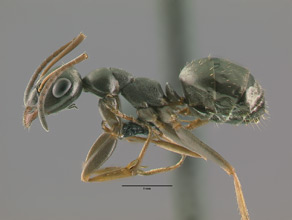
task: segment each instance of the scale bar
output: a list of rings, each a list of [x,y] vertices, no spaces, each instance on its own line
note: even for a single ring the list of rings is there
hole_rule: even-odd
[[[122,187],[172,187],[173,185],[158,184],[154,185],[150,185],[146,184],[147,185],[134,185],[130,184],[132,185],[122,185]]]

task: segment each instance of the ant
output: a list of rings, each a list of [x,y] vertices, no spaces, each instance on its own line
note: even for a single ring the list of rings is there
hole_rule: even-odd
[[[51,70],[54,64],[80,44],[87,37],[81,32],[76,38],[61,47],[46,59],[37,69],[31,78],[24,93],[24,99],[25,109],[23,117],[23,123],[26,128],[30,127],[32,121],[38,117],[43,128],[48,132],[48,127],[45,116],[62,110],[76,107],[73,103],[83,91],[95,94],[99,97],[99,110],[103,120],[102,124],[103,132],[92,146],[88,153],[83,166],[81,180],[85,182],[95,182],[106,181],[138,175],[151,175],[176,169],[181,166],[186,156],[212,160],[222,168],[225,172],[233,177],[239,211],[243,220],[248,220],[249,216],[240,183],[234,168],[217,152],[193,135],[190,131],[209,122],[239,124],[258,123],[265,112],[265,104],[264,91],[248,70],[225,59],[209,57],[193,61],[185,66],[179,75],[179,79],[182,85],[184,96],[179,96],[175,90],[167,83],[164,92],[159,83],[147,78],[136,78],[131,74],[123,70],[115,68],[103,68],[94,70],[83,78],[73,66],[88,58],[88,54],[84,53],[67,63],[57,68]],[[117,144],[117,139],[125,139],[132,142],[142,142],[143,146],[139,156],[124,167],[110,167],[99,169],[112,154]],[[145,171],[141,163],[147,149],[150,143],[181,155],[181,159],[175,165]],[[119,93],[137,109],[137,117],[128,116],[121,111]],[[192,119],[186,121],[185,116]],[[39,74],[39,80],[36,82]]]

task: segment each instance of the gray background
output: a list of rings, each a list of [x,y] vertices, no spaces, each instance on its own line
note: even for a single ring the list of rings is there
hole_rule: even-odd
[[[186,208],[190,205],[176,192],[181,185],[177,184],[176,176],[183,168],[169,173],[147,177],[137,177],[103,183],[84,183],[80,181],[81,165],[91,145],[101,132],[100,123],[101,119],[97,110],[97,98],[89,94],[82,94],[76,103],[80,110],[66,111],[47,117],[50,132],[46,133],[36,120],[28,131],[22,127],[23,93],[28,80],[35,69],[50,53],[82,31],[88,36],[83,44],[62,61],[65,62],[85,51],[89,54],[89,59],[77,66],[83,76],[95,68],[104,67],[116,67],[124,69],[138,76],[143,76],[155,79],[163,85],[168,81],[168,37],[180,36],[180,32],[167,36],[165,19],[167,19],[164,6],[167,1],[141,1],[127,0],[119,1],[107,0],[57,1],[29,0],[25,1],[9,0],[0,0],[0,28],[1,32],[0,51],[1,80],[0,85],[1,109],[0,124],[0,220],[71,219],[181,219],[182,214],[176,214],[178,203]],[[202,139],[225,157],[236,169],[242,184],[251,219],[291,219],[292,196],[291,191],[291,138],[292,134],[291,117],[291,64],[292,60],[291,31],[292,8],[290,0],[245,0],[199,0],[195,1],[183,1],[185,5],[181,8],[184,19],[184,35],[187,45],[185,62],[210,55],[228,58],[248,68],[265,89],[270,115],[258,126],[238,126],[209,124],[198,130],[203,134]],[[198,200],[205,219],[240,219],[237,209],[232,179],[213,163],[201,161],[195,166],[200,168],[195,177],[200,184]],[[141,146],[120,141],[116,150],[106,165],[125,165],[137,156]],[[173,164],[178,158],[170,153],[156,147],[151,147],[145,158],[144,164],[156,167]],[[153,188],[150,192],[139,188],[122,188],[121,184],[173,184],[173,188]],[[179,73],[182,66],[174,72]],[[134,110],[127,110],[132,114]]]

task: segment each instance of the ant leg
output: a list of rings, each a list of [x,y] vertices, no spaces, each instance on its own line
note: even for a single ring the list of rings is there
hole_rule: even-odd
[[[148,125],[144,125],[146,124],[144,123],[140,121],[139,121],[133,117],[131,116],[129,116],[121,112],[119,109],[113,108],[109,105],[105,105],[108,109],[118,117],[124,119],[128,121],[130,121],[139,125],[143,127],[147,126]]]
[[[207,122],[208,124],[208,120],[206,120],[196,119],[192,121],[186,120],[181,120],[179,121],[186,122],[189,124],[185,126],[186,129],[191,130],[192,130],[198,127],[206,124]],[[186,116],[191,115],[191,112],[189,107],[186,107],[178,111],[179,116],[180,115],[182,115]]]
[[[152,113],[151,109],[143,109],[138,112],[144,119],[153,123],[162,133],[161,137],[165,140],[171,143],[175,143],[184,147],[198,154],[203,158],[212,160],[214,162],[227,172],[227,174],[232,175],[234,180],[234,184],[237,200],[238,205],[242,220],[249,220],[249,217],[245,201],[239,180],[236,173],[234,168],[218,153],[210,147],[204,143],[181,125],[173,116],[172,112],[167,109],[163,109],[160,113],[160,117],[164,121],[157,120],[157,117]]]
[[[175,131],[180,140],[179,141],[186,147],[191,150],[191,148],[192,150],[206,158],[211,160],[217,164],[223,169],[225,170],[227,174],[233,176],[236,195],[238,206],[242,219],[243,220],[249,220],[249,216],[242,190],[241,185],[234,168],[218,153],[207,145],[201,141],[190,132],[182,127],[179,128],[175,129]]]
[[[87,156],[81,176],[81,180],[85,182],[96,182],[107,181],[116,179],[129,177],[137,175],[142,160],[149,145],[152,135],[151,129],[149,129],[149,134],[137,159],[136,159],[131,162],[125,167],[109,167],[99,170],[98,168],[108,159],[116,145],[117,138],[116,134],[109,133],[105,133],[100,136],[90,150]],[[105,127],[105,130],[109,129]]]
[[[181,155],[181,159],[174,165],[166,167],[159,168],[153,169],[146,171],[139,169],[141,167],[136,168],[138,164],[138,162],[137,164],[138,159],[133,161],[126,166],[125,168],[117,167],[109,167],[99,170],[96,171],[93,173],[98,175],[94,177],[90,179],[89,178],[89,182],[93,182],[98,181],[98,182],[105,181],[113,180],[115,179],[128,177],[138,175],[152,175],[173,170],[180,167],[186,157],[185,155]]]
[[[145,154],[147,149],[148,149],[149,144],[152,138],[152,130],[149,126],[148,128],[148,135],[146,140],[145,141],[143,146],[137,159],[131,162],[132,163],[137,163],[132,167],[137,170],[139,167]]]
[[[110,133],[102,133],[97,139],[90,149],[88,153],[85,161],[83,165],[83,169],[81,175],[81,180],[85,182],[89,181],[93,172],[101,167],[104,162],[110,157],[114,150],[116,146],[117,142],[117,138]]]
[[[87,179],[85,182],[100,182],[113,180],[123,178],[129,177],[137,175],[137,172],[133,171],[132,170],[132,169],[135,164],[135,162],[131,162],[125,167],[107,167],[99,170],[95,170],[90,174],[92,177]],[[83,181],[85,180],[83,179],[82,179]]]
[[[131,162],[125,167],[110,167],[99,169],[102,165],[111,155],[116,146],[117,140],[117,136],[110,133],[103,133],[96,141],[93,145],[89,151],[83,166],[83,169],[81,175],[81,180],[85,182],[99,182],[112,180],[122,178],[133,176],[137,175],[137,169],[138,161],[137,159]]]
[[[161,139],[157,140],[151,139],[151,142],[160,147],[164,149],[178,154],[185,155],[196,158],[202,158],[200,155],[180,145],[166,141],[160,140]],[[146,140],[147,139],[143,137],[131,136],[133,137],[129,137],[125,138],[127,141],[132,142],[140,142],[144,143]]]
[[[166,172],[179,168],[183,163],[186,157],[185,155],[181,155],[181,159],[174,165],[166,167],[159,168],[153,169],[147,171],[139,170],[136,172],[140,175],[151,175],[160,173],[165,172]]]

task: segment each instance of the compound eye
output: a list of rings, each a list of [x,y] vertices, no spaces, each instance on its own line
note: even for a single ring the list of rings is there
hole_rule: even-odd
[[[59,98],[66,94],[69,90],[71,88],[72,84],[70,80],[66,78],[61,78],[57,80],[54,85],[52,91],[52,93],[54,97]]]

